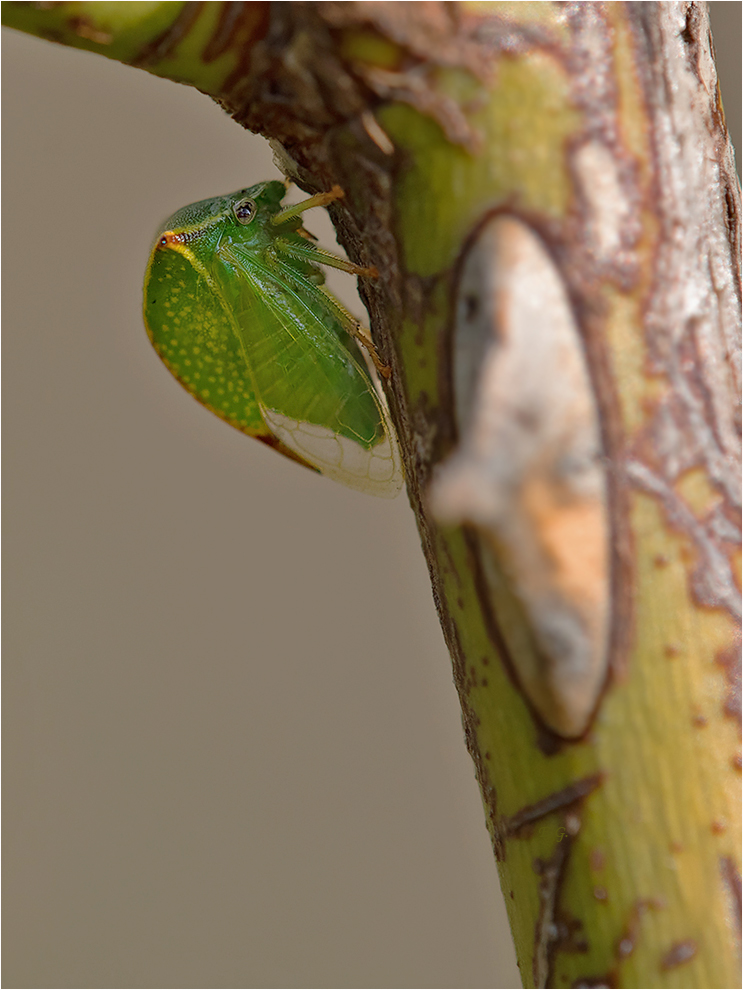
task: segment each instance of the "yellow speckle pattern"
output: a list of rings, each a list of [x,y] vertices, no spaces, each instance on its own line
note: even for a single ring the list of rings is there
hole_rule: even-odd
[[[187,254],[174,250],[155,248],[145,283],[145,323],[154,347],[169,370],[190,393],[213,412],[237,428],[251,435],[264,436],[270,434],[260,414],[239,340],[215,290],[191,263]]]

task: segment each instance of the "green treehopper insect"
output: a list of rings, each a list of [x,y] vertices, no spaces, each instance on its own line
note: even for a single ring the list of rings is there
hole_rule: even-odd
[[[267,181],[232,194],[198,202],[176,212],[160,227],[151,252],[144,285],[144,322],[155,349],[172,374],[202,404],[236,428],[264,442],[300,463],[351,487],[385,497],[394,497],[403,485],[400,458],[384,401],[355,338],[361,339],[382,374],[388,374],[358,323],[324,286],[322,264],[369,276],[375,270],[363,269],[320,248],[301,226],[301,213],[343,196],[339,188],[282,209],[286,188],[281,181]]]

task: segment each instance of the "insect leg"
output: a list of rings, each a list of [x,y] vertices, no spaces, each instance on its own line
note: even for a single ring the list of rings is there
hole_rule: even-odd
[[[317,207],[324,206],[339,199],[343,198],[344,193],[339,185],[334,185],[329,191],[316,194],[297,204],[286,207],[277,213],[270,219],[275,226],[300,215],[307,210]]]
[[[280,237],[275,240],[275,247],[282,253],[294,259],[332,267],[356,275],[371,278],[379,278],[379,273],[375,266],[360,266],[310,242],[296,243]]]
[[[329,291],[322,287],[318,287],[318,291],[322,292],[335,312],[344,329],[364,347],[370,356],[378,373],[386,379],[390,379],[391,367],[383,363],[368,333],[359,322]]]
[[[376,369],[385,379],[389,379],[391,375],[391,367],[383,363],[370,337],[359,322],[354,320],[353,325],[348,327],[350,334],[360,342],[365,348],[371,357]]]

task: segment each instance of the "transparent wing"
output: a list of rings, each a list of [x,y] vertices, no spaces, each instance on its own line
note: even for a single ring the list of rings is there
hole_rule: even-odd
[[[396,497],[402,485],[402,475],[396,443],[387,435],[371,449],[367,449],[350,439],[335,433],[332,429],[292,419],[266,407],[264,411],[265,420],[279,440],[301,457],[318,468],[321,473],[352,488],[383,497]]]

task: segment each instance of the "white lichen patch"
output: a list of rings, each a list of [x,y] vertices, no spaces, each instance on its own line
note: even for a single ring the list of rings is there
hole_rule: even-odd
[[[461,443],[450,459],[439,469],[430,492],[431,511],[443,523],[472,525],[477,533],[493,600],[490,604],[502,628],[521,687],[544,722],[557,733],[570,737],[581,735],[590,720],[606,675],[610,593],[607,495],[597,407],[580,334],[560,273],[540,239],[521,220],[500,214],[486,223],[470,249],[462,267],[453,340],[454,394]],[[520,601],[530,634],[500,621],[505,605],[497,573],[505,575],[510,594]]]
[[[622,245],[622,229],[630,214],[630,205],[622,187],[615,157],[607,146],[595,140],[582,145],[574,155],[573,162],[584,200],[589,208],[588,228],[597,258],[603,262],[609,262]]]

